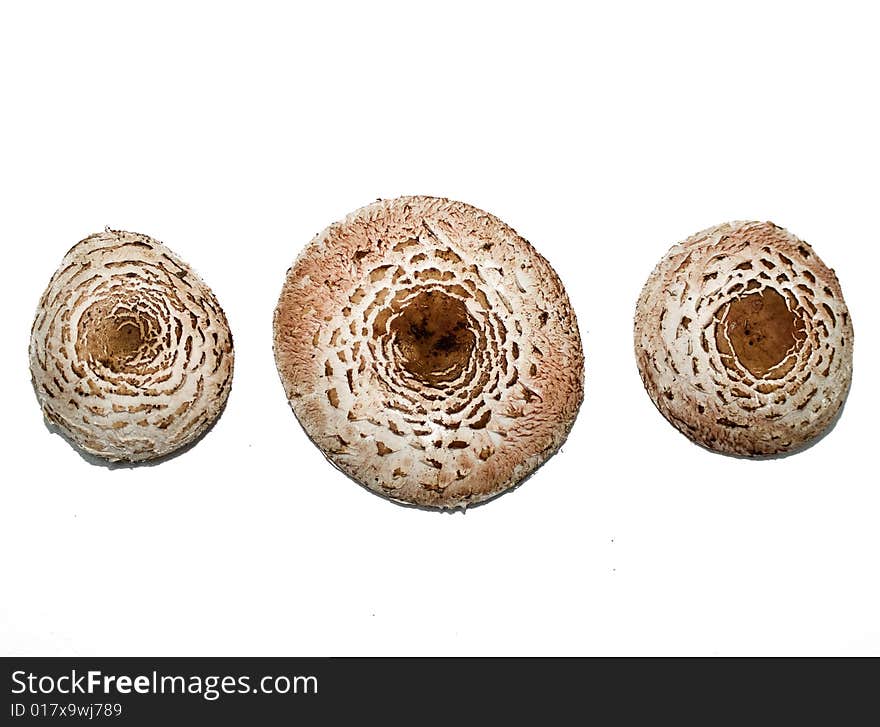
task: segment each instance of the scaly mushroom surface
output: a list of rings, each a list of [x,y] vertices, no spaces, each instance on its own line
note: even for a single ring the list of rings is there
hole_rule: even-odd
[[[40,301],[32,329],[29,353],[32,381],[45,417],[84,451],[111,461],[139,462],[163,457],[194,441],[212,425],[224,406],[230,390],[233,371],[233,343],[225,315],[212,292],[183,261],[162,244],[143,234],[108,230],[83,239],[66,254]]]
[[[723,453],[752,456],[769,455],[796,450],[820,435],[833,421],[846,398],[852,374],[853,328],[837,277],[818,257],[809,245],[771,222],[730,222],[700,232],[669,250],[650,276],[637,303],[634,331],[635,354],[642,380],[654,404],[673,425],[698,444]]]
[[[567,436],[583,397],[583,355],[576,320],[561,282],[546,260],[525,240],[492,215],[463,203],[428,197],[407,197],[370,204],[323,231],[308,245],[289,270],[274,317],[276,363],[292,409],[309,436],[338,468],[370,489],[393,500],[435,508],[465,507],[491,497],[519,483],[557,450]]]

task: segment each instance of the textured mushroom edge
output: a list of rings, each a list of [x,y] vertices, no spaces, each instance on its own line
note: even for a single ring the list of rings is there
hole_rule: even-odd
[[[576,320],[558,276],[530,244],[494,216],[463,203],[432,197],[406,197],[369,204],[317,235],[296,260],[288,274],[274,315],[274,347],[277,366],[291,407],[307,434],[337,468],[375,493],[401,503],[440,509],[463,508],[492,498],[521,482],[560,447],[572,426],[583,397],[583,354]]]
[[[670,249],[648,279],[637,302],[634,326],[634,348],[639,371],[650,398],[670,423],[698,444],[725,454],[759,457],[797,451],[821,435],[835,419],[848,394],[852,373],[853,328],[838,279],[808,244],[771,222],[731,222],[704,230]]]
[[[82,240],[68,251],[40,299],[31,332],[29,355],[32,383],[46,420],[84,452],[112,462],[141,462],[165,457],[193,443],[212,426],[225,405],[231,386],[234,362],[233,342],[226,317],[210,288],[178,257],[160,242],[142,234],[108,229]]]

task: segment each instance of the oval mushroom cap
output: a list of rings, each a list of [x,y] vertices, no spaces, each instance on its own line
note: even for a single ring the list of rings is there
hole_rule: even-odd
[[[572,425],[583,396],[583,355],[575,317],[558,276],[532,246],[494,216],[463,203],[428,197],[405,197],[368,205],[328,228],[310,243],[288,272],[274,318],[276,363],[291,406],[308,435],[338,468],[367,487],[392,500],[437,508],[463,507],[487,499],[519,483],[559,448]]]
[[[771,222],[732,222],[708,229],[671,248],[649,278],[637,303],[634,338],[638,367],[648,393],[665,417],[692,440],[715,451],[749,456],[770,455],[799,449],[830,426],[845,400],[851,380],[853,337],[852,325],[837,278],[807,244]]]
[[[112,461],[136,462],[160,458],[198,439],[217,418],[230,392],[233,367],[232,337],[224,314],[210,289],[164,245],[142,234],[107,230],[82,240],[67,253],[40,301],[30,337],[30,367],[34,387],[46,418],[84,451]]]

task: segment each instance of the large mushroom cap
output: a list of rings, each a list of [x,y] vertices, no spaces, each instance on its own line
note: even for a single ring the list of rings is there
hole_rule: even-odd
[[[751,456],[776,454],[798,449],[822,433],[834,419],[847,396],[852,372],[853,329],[838,280],[810,246],[771,222],[732,222],[708,229],[671,248],[649,278],[637,303],[634,338],[638,367],[648,393],[660,411],[677,428],[697,443],[720,452]]]
[[[583,396],[583,355],[575,317],[558,276],[530,244],[494,216],[463,203],[428,197],[405,197],[368,205],[322,232],[307,246],[288,273],[274,317],[276,362],[291,406],[308,435],[341,470],[370,489],[393,500],[438,508],[461,507],[487,499],[519,483],[559,448],[572,425]]]
[[[34,387],[46,418],[86,452],[113,461],[142,461],[162,457],[196,440],[216,420],[229,394],[233,369],[233,341],[223,312],[210,289],[170,249],[143,234],[109,230],[88,237],[69,250],[40,300],[31,335],[30,366]]]

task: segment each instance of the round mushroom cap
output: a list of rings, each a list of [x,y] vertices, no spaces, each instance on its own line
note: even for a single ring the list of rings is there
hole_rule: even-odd
[[[852,375],[853,328],[837,277],[806,243],[772,222],[740,222],[726,223],[697,233],[669,251],[651,274],[637,303],[634,332],[635,353],[642,380],[654,404],[673,425],[698,444],[722,453],[749,456],[771,455],[797,450],[820,435],[834,420],[847,395]]]
[[[576,320],[561,282],[547,261],[526,241],[496,217],[459,201],[419,196],[375,202],[324,230],[308,245],[289,270],[273,320],[276,363],[292,409],[310,438],[339,469],[371,490],[395,501],[435,508],[465,507],[495,496],[522,481],[559,448],[571,428],[583,396],[583,355]]]
[[[46,419],[85,452],[112,461],[138,462],[163,457],[197,440],[219,416],[230,392],[233,369],[233,344],[226,318],[213,293],[186,264],[161,243],[142,234],[107,230],[82,240],[67,253],[40,300],[32,330],[29,353],[32,381]]]

